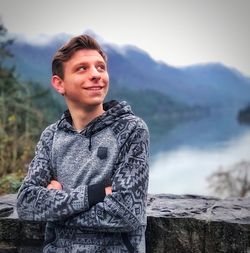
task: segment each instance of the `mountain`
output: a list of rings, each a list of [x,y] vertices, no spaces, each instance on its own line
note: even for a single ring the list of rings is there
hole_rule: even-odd
[[[238,71],[227,67],[218,63],[211,63],[200,65],[196,65],[184,68],[176,68],[168,65],[162,62],[158,62],[153,59],[145,52],[134,47],[124,47],[121,52],[110,47],[107,47],[107,51],[110,58],[110,64],[111,76],[114,75],[123,81],[126,80],[126,86],[139,89],[153,89],[165,93],[177,101],[180,101],[190,105],[198,105],[215,107],[222,106],[240,106],[247,103],[250,99],[250,80]]]
[[[234,69],[225,66],[219,63],[211,63],[199,65],[195,65],[183,68],[177,68],[169,65],[163,62],[156,61],[146,52],[134,46],[119,46],[101,41],[102,46],[108,54],[110,78],[114,84],[113,89],[117,87],[136,91],[143,90],[153,90],[166,95],[174,101],[192,106],[201,106],[217,108],[220,107],[229,107],[233,106],[239,108],[249,103],[250,99],[250,79]],[[15,57],[15,63],[17,71],[23,79],[38,81],[47,86],[50,82],[51,71],[50,66],[52,57],[55,50],[69,39],[71,35],[63,34],[59,34],[50,38],[47,43],[36,44],[23,40],[17,40],[13,45],[11,49]]]
[[[220,110],[228,108],[231,114],[246,106],[250,101],[250,78],[246,77],[236,70],[217,63],[212,63],[195,65],[183,68],[176,68],[165,63],[154,60],[148,53],[134,46],[119,46],[105,42],[93,33],[91,35],[95,37],[100,42],[107,53],[108,57],[108,66],[110,77],[110,90],[107,100],[111,99],[124,100],[128,101],[131,105],[134,112],[145,120],[149,127],[151,134],[151,138],[152,150],[157,150],[153,145],[157,146],[162,137],[171,132],[176,126],[185,122],[208,117],[212,110]],[[50,37],[41,37],[41,41],[37,42],[30,41],[20,38],[16,39],[10,49],[14,56],[12,63],[16,66],[16,70],[21,79],[38,82],[47,88],[50,86],[51,68],[51,60],[56,50],[68,40],[72,36],[65,34],[60,34]],[[62,97],[53,92],[59,107],[63,110],[66,108]]]
[[[249,93],[250,79],[241,74],[240,72],[235,69],[226,67],[221,64],[217,63],[211,64],[193,65],[182,70],[189,76],[192,81],[193,87],[201,90],[195,92],[199,92],[203,95],[199,98],[202,99],[204,103],[209,103],[209,101],[213,103],[219,105],[230,106],[245,105],[249,99]]]

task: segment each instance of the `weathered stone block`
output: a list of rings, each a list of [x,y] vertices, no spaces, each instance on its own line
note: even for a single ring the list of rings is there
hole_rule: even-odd
[[[148,224],[146,234],[147,253],[250,253],[250,198],[229,198],[224,200],[212,197],[185,195],[150,195],[148,199],[148,205],[147,209],[148,219]],[[16,195],[7,195],[0,197],[0,253],[38,253],[42,252],[45,224],[37,222],[23,221],[19,221],[15,208],[15,203]]]
[[[147,252],[154,253],[235,253],[250,253],[250,198],[231,198],[223,200],[209,197],[186,195],[182,196],[174,195],[153,195],[149,197],[148,206],[147,248]]]

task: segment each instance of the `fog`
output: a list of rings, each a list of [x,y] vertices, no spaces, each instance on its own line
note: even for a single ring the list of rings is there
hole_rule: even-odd
[[[208,182],[207,177],[211,175],[220,166],[227,167],[243,160],[250,160],[250,131],[247,131],[239,137],[213,147],[201,149],[189,147],[181,147],[174,150],[164,152],[156,155],[151,159],[150,174],[149,193],[160,193],[183,194],[214,195],[208,187]]]

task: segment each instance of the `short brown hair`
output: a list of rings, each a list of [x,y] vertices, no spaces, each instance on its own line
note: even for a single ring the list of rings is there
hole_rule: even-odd
[[[69,60],[76,51],[83,49],[92,49],[98,51],[105,61],[106,63],[107,61],[107,57],[106,55],[96,40],[88,35],[82,35],[71,38],[64,46],[63,46],[56,52],[52,60],[52,73],[53,75],[57,75],[61,78],[63,79],[64,78],[64,74],[63,63]]]

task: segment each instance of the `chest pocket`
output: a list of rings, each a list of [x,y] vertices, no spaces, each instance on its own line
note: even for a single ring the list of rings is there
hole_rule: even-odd
[[[108,156],[108,148],[106,147],[99,147],[97,153],[97,157],[102,160],[106,159]]]

